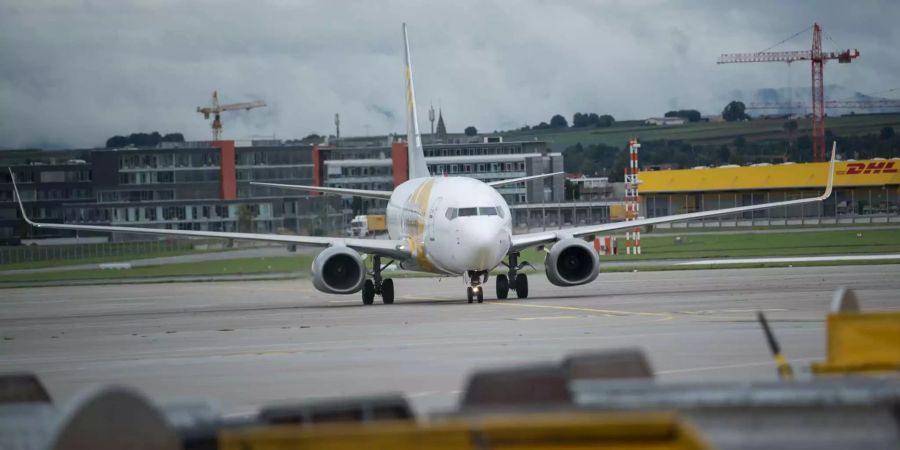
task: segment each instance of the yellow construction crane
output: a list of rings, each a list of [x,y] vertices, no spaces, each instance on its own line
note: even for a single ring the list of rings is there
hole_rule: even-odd
[[[249,110],[254,108],[267,106],[263,101],[253,101],[249,102],[220,105],[218,100],[217,91],[214,91],[212,95],[212,105],[205,107],[197,107],[197,112],[202,113],[205,119],[209,119],[210,115],[214,115],[214,119],[211,125],[212,130],[213,140],[216,141],[220,139],[222,127],[220,116],[220,112],[235,110]]]

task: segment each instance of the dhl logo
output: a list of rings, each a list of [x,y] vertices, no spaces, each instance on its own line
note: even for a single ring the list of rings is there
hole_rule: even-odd
[[[898,169],[894,168],[895,162],[893,161],[877,161],[879,162],[859,163],[848,163],[846,171],[836,172],[841,175],[873,174],[888,173],[897,173]]]

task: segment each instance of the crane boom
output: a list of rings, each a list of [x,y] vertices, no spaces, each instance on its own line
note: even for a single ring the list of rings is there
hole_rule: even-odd
[[[216,108],[214,107],[198,107],[196,111],[206,114],[213,114],[219,112],[244,109],[245,110],[266,106],[266,103],[261,101],[253,101],[251,102],[247,102],[221,105]]]
[[[212,97],[212,106],[197,107],[197,112],[203,114],[205,119],[209,119],[209,115],[214,115],[214,119],[211,125],[214,142],[220,139],[222,127],[220,117],[220,113],[225,111],[244,110],[249,110],[255,108],[267,106],[263,101],[255,101],[220,105],[218,99],[217,91],[214,91]]]
[[[721,54],[716,64],[741,63],[770,62],[784,62],[788,63],[798,61],[810,61],[814,60],[812,51],[785,51],[781,52],[767,52],[745,53]],[[847,62],[859,56],[859,50],[847,50],[840,52],[823,52],[820,57],[822,61],[829,60],[837,60],[840,62]]]
[[[881,100],[830,100],[824,102],[826,109],[848,109],[852,108],[861,109],[894,108],[900,108],[900,100],[885,99]],[[784,109],[795,110],[808,109],[810,105],[800,102],[758,102],[747,104],[746,109],[758,109],[762,110],[769,109]]]
[[[811,51],[786,51],[782,52],[767,52],[743,53],[721,54],[716,64],[741,63],[770,62],[791,62],[803,60],[812,60],[812,55]]]

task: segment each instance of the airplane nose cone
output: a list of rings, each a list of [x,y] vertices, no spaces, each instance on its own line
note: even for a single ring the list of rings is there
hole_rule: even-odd
[[[508,234],[499,224],[491,223],[480,223],[467,227],[465,234],[465,244],[462,250],[462,259],[464,263],[464,270],[491,270],[502,260],[508,250],[510,240]]]

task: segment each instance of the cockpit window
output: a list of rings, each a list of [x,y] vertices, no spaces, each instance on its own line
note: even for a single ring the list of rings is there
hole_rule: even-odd
[[[449,221],[457,217],[476,216],[498,216],[502,218],[504,217],[503,209],[499,207],[469,207],[465,208],[447,208],[445,215]]]

